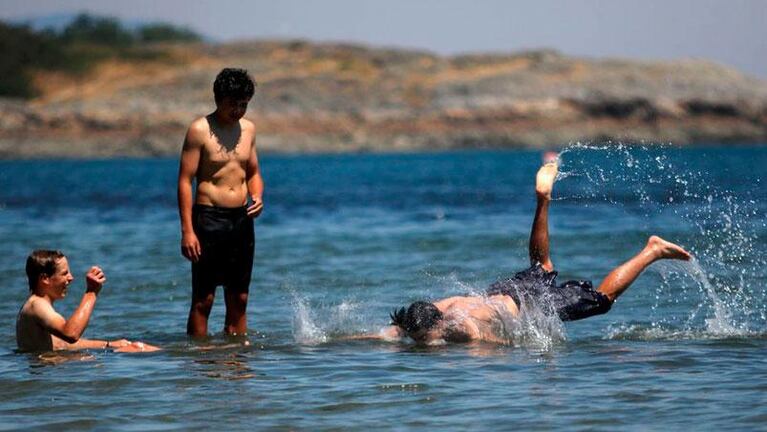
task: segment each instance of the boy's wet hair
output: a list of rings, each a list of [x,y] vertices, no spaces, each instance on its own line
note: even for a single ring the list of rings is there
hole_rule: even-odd
[[[41,275],[52,276],[56,270],[56,262],[65,256],[61,251],[55,250],[34,250],[28,257],[26,263],[26,272],[28,279],[30,292],[34,290]]]
[[[393,324],[403,329],[408,334],[419,332],[421,330],[428,330],[432,328],[442,319],[443,315],[436,306],[432,303],[424,301],[413,302],[405,311],[405,307],[393,311],[390,315]]]
[[[254,95],[256,84],[245,69],[233,68],[224,68],[218,74],[214,82],[213,88],[215,101],[220,102],[224,98],[229,97],[235,99],[251,99]]]

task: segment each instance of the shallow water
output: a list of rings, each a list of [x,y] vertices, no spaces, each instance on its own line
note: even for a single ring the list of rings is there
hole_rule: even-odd
[[[534,204],[531,185],[541,156],[536,152],[477,152],[405,155],[261,156],[267,188],[265,213],[257,222],[256,262],[251,289],[249,346],[220,334],[224,311],[220,295],[211,317],[211,340],[192,344],[184,335],[189,296],[189,268],[180,255],[175,192],[176,160],[0,162],[0,275],[7,306],[0,311],[6,330],[0,333],[0,429],[42,427],[46,429],[185,430],[193,428],[260,429],[540,429],[637,430],[702,426],[708,429],[763,429],[767,416],[767,310],[765,297],[767,235],[764,185],[767,147],[677,149],[612,146],[574,145],[565,151],[550,216],[553,258],[561,279],[586,278],[598,282],[614,267],[637,252],[652,233],[683,244],[697,257],[692,263],[660,262],[648,269],[606,315],[564,325],[541,317],[514,325],[509,346],[485,344],[419,348],[410,344],[342,340],[345,335],[376,331],[387,323],[389,311],[417,299],[481,291],[491,282],[525,267],[527,240]],[[109,276],[85,337],[142,339],[167,348],[157,354],[129,355],[98,351],[40,356],[15,353],[14,320],[28,290],[22,264],[32,248],[64,249],[76,278],[67,298],[55,306],[67,316],[83,293],[83,274],[92,263],[101,265]]]

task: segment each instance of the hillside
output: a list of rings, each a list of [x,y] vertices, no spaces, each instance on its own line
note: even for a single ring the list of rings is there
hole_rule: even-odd
[[[257,123],[259,151],[294,152],[395,151],[487,147],[538,147],[562,145],[575,140],[641,140],[683,144],[693,142],[767,141],[767,83],[720,65],[700,60],[664,62],[572,58],[548,50],[504,55],[474,55],[443,57],[424,52],[302,42],[263,41],[221,45],[196,43],[161,46],[168,55],[136,61],[107,60],[76,79],[63,73],[39,72],[34,79],[41,96],[29,101],[0,99],[0,157],[91,157],[177,155],[188,122],[213,110],[212,82],[217,72],[224,66],[246,67],[259,83],[248,117]]]

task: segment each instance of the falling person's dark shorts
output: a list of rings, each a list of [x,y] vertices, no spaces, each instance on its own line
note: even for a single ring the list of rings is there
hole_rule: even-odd
[[[254,228],[252,218],[247,216],[246,207],[224,208],[194,204],[192,211],[193,229],[200,243],[202,251],[199,261],[192,264],[192,283],[194,296],[205,295],[215,292],[216,286],[221,285],[234,292],[248,293],[254,255]]]
[[[487,291],[487,295],[494,295],[501,294],[510,296],[518,306],[533,304],[556,313],[562,321],[578,320],[605,313],[609,311],[612,304],[606,296],[594,289],[591,281],[569,281],[557,286],[556,281],[557,271],[547,272],[538,262],[526,270],[515,274],[512,278],[499,281],[491,285]]]

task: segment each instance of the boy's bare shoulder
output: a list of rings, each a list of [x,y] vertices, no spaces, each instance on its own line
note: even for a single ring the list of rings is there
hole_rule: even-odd
[[[28,310],[26,312],[31,315],[38,316],[42,316],[56,311],[51,304],[44,300],[33,295],[27,302],[24,307]]]
[[[29,315],[33,306],[35,298],[34,296],[30,296],[25,302],[22,306],[20,310],[20,315]]]
[[[22,307],[19,314],[19,318],[26,317],[27,319],[31,318],[37,320],[41,320],[44,316],[48,314],[53,310],[52,306],[48,303],[35,296],[30,296]]]

